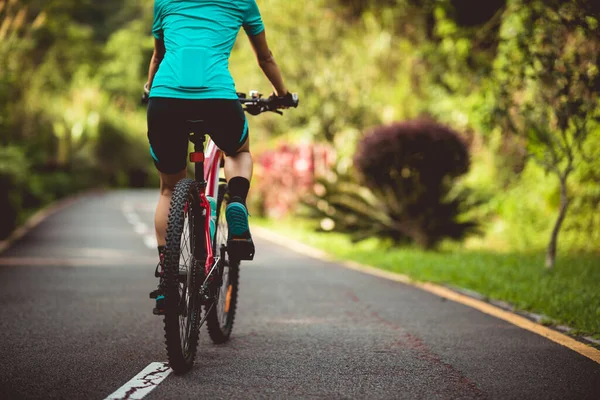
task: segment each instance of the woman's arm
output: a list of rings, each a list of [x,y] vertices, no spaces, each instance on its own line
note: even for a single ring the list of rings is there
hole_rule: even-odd
[[[165,53],[165,48],[164,41],[155,38],[155,42],[154,51],[149,67],[148,77],[148,81],[145,87],[148,92],[152,86],[153,81],[156,73],[164,57]]]
[[[249,37],[251,43],[257,58],[258,63],[265,75],[273,86],[275,94],[280,97],[285,96],[288,92],[283,82],[280,70],[271,52],[267,43],[265,32],[263,31],[257,35]]]

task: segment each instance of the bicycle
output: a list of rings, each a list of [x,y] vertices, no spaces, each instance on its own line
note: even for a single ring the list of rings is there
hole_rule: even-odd
[[[228,197],[226,180],[220,177],[220,170],[224,164],[224,155],[210,139],[205,151],[206,136],[202,129],[202,121],[188,121],[194,150],[188,158],[195,164],[195,179],[185,178],[176,185],[171,202],[168,220],[166,247],[163,260],[163,278],[165,302],[164,325],[167,355],[171,367],[175,373],[185,373],[192,368],[196,354],[200,328],[206,323],[211,340],[216,344],[222,344],[230,339],[237,305],[240,260],[227,251],[228,230],[225,212]],[[285,108],[270,98],[264,99],[258,92],[252,91],[249,98],[244,93],[237,93],[245,111],[252,115],[258,115],[264,112],[282,113],[279,108]],[[298,107],[298,96],[294,94],[292,107]],[[202,306],[205,312],[202,318]],[[147,103],[147,96],[142,101]]]

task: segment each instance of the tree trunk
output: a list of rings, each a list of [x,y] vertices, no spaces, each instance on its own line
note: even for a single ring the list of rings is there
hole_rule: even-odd
[[[567,191],[567,174],[560,177],[560,205],[559,214],[553,229],[548,247],[547,246],[546,260],[545,264],[546,268],[550,270],[554,268],[556,257],[556,252],[558,236],[563,222],[567,212],[570,201]]]

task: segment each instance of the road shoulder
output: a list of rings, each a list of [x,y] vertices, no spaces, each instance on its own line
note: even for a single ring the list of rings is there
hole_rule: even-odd
[[[12,246],[16,242],[44,221],[49,217],[75,203],[85,196],[95,193],[100,193],[104,191],[98,189],[90,190],[71,195],[59,200],[57,200],[40,209],[28,218],[21,226],[17,227],[9,237],[3,240],[0,240],[0,255]]]

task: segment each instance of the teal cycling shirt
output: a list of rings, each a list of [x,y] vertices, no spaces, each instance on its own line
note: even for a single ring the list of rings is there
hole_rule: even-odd
[[[158,39],[164,41],[166,52],[153,81],[149,97],[161,97],[191,99],[237,99],[235,84],[229,70],[229,58],[241,26],[250,37],[260,34],[264,29],[260,12],[255,0],[155,0],[154,9],[153,35]]]

